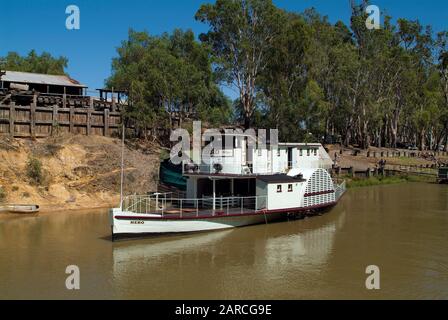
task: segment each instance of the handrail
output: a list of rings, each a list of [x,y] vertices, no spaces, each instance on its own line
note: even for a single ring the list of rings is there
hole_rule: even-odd
[[[344,180],[343,182],[339,184],[335,184],[335,197],[336,201],[338,201],[346,191],[346,181]]]
[[[186,169],[185,163],[183,163],[182,168],[184,174],[192,174],[196,173],[209,174],[213,173],[220,174],[233,174],[242,175],[265,174],[270,174],[286,172],[289,166],[285,165],[284,170],[274,170],[272,163],[270,165],[266,164],[260,164],[250,165],[239,163],[233,163],[222,161],[215,161],[208,164],[203,163],[199,165],[192,166],[190,170]],[[222,165],[222,169],[218,171],[215,168],[215,164],[219,164]]]
[[[166,194],[136,195],[124,196],[122,205],[123,211],[141,214],[156,214],[162,217],[169,215],[183,217],[226,215],[241,214],[249,212],[256,212],[267,208],[267,196],[241,197],[236,196],[230,197],[221,197],[187,198],[172,198],[169,193]]]

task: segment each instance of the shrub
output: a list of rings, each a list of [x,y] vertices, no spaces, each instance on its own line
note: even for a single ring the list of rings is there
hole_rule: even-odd
[[[57,144],[49,144],[47,145],[46,146],[46,155],[55,156],[62,148],[62,146]]]
[[[27,175],[34,183],[38,184],[42,184],[44,179],[43,175],[42,164],[40,160],[36,158],[32,157],[28,160],[26,171]]]
[[[162,149],[159,156],[160,160],[163,161],[170,158],[170,152],[164,149]]]
[[[1,186],[0,187],[0,203],[2,203],[6,200],[7,194],[5,189]]]

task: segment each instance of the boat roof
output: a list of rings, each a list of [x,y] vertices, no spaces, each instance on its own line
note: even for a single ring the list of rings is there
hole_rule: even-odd
[[[309,148],[314,148],[312,149],[319,148],[322,146],[320,143],[279,143],[278,146],[281,147],[300,147],[304,149]]]
[[[257,179],[266,183],[286,183],[301,182],[305,182],[306,180],[301,177],[295,177],[289,176],[285,174],[274,174],[272,175],[265,175],[257,176]]]

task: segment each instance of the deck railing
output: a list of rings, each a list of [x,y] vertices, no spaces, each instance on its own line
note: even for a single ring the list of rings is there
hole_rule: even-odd
[[[343,181],[343,182],[339,184],[335,183],[335,198],[337,202],[346,191],[346,181]]]
[[[170,216],[183,218],[188,217],[232,215],[255,212],[267,209],[267,196],[251,197],[216,197],[215,199],[208,197],[193,199],[185,199],[173,198],[171,194],[154,194],[152,195],[142,195],[144,196],[134,195],[128,196],[123,199],[122,208],[123,211],[141,214],[155,214],[163,217]]]
[[[287,164],[283,167],[274,168],[273,163],[265,164],[237,164],[221,162],[213,162],[215,163],[196,165],[183,163],[183,174],[223,174],[246,175],[251,175],[270,174],[286,172],[288,168]]]

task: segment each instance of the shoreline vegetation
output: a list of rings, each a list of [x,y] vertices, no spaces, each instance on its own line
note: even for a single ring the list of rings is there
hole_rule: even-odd
[[[384,185],[388,185],[406,183],[416,182],[423,183],[435,183],[435,176],[424,176],[412,174],[402,174],[397,176],[383,177],[357,178],[359,177],[353,178],[347,176],[342,178],[346,180],[348,189],[360,188],[367,187]]]

